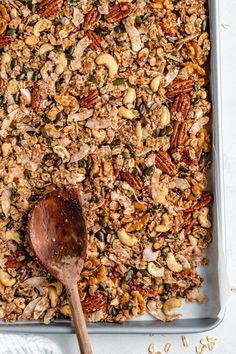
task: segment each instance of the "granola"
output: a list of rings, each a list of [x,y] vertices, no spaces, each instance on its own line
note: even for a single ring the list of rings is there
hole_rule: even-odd
[[[205,127],[209,120],[211,105],[208,99],[206,69],[210,45],[207,29],[208,13],[206,0],[140,0],[119,2],[72,0],[1,0],[0,11],[0,132],[1,143],[0,172],[0,315],[7,321],[43,319],[45,324],[57,318],[71,316],[65,291],[61,284],[50,276],[37,262],[30,250],[26,238],[27,213],[37,199],[56,188],[74,187],[80,191],[87,219],[89,237],[88,254],[78,287],[87,321],[122,322],[147,311],[157,319],[164,321],[172,320],[180,316],[165,309],[171,301],[180,306],[181,300],[205,302],[201,291],[202,277],[198,274],[197,266],[206,265],[205,250],[211,241],[208,204],[213,200],[207,189],[206,173],[209,167],[210,135]]]

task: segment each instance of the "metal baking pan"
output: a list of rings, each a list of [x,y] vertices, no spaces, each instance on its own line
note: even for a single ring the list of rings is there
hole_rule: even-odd
[[[209,178],[210,185],[214,196],[214,201],[212,209],[213,228],[212,232],[213,236],[213,241],[208,250],[209,265],[201,272],[204,278],[203,289],[205,295],[207,299],[205,304],[201,305],[195,304],[185,304],[182,309],[183,318],[172,322],[164,323],[156,320],[148,315],[143,316],[121,324],[102,323],[88,324],[89,333],[182,333],[201,332],[210,330],[216,327],[223,319],[225,310],[223,275],[225,268],[225,262],[224,201],[223,164],[222,153],[221,104],[220,65],[219,0],[209,0],[210,26],[210,33],[212,46],[210,62],[210,83],[211,99],[213,103],[212,116],[213,145],[212,152],[212,166]],[[4,332],[39,333],[75,333],[70,321],[66,320],[58,320],[48,326],[39,321],[21,321],[11,324],[0,322],[0,331]]]

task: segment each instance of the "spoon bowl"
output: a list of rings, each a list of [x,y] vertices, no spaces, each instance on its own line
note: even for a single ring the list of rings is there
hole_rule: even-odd
[[[27,230],[30,246],[40,262],[48,271],[52,275],[64,284],[66,289],[79,344],[82,354],[92,354],[92,350],[90,345],[85,321],[79,296],[77,283],[86,257],[88,237],[87,230],[79,193],[74,189],[69,190],[57,190],[50,193],[36,203],[29,214],[28,221],[28,230]]]

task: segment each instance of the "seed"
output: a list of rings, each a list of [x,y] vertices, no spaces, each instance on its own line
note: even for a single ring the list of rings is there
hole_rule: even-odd
[[[167,247],[164,247],[161,251],[162,256],[166,257],[167,255],[170,251],[170,247],[169,246],[165,246]]]
[[[201,97],[197,96],[193,98],[192,97],[191,102],[193,104],[197,104],[200,100],[200,98]]]
[[[121,33],[125,33],[126,31],[124,26],[122,22],[121,24],[117,25],[114,29],[115,32],[119,34]]]
[[[16,58],[13,58],[11,62],[11,68],[12,70],[17,66],[18,62]]]
[[[139,271],[143,276],[147,277],[151,276],[150,275],[146,269],[140,269]]]
[[[88,81],[96,84],[97,82],[97,80],[95,76],[91,75],[89,75],[88,80]]]
[[[11,195],[10,196],[10,200],[13,202],[15,202],[17,199],[19,195],[16,189],[15,188],[11,188],[10,191]]]
[[[56,92],[60,92],[61,88],[61,85],[59,81],[57,81],[55,85]]]
[[[52,160],[53,158],[53,154],[51,153],[47,153],[49,154],[45,154],[43,158],[44,161]]]
[[[139,113],[142,115],[145,113],[146,108],[144,104],[142,103],[141,103],[138,108]]]
[[[148,350],[150,354],[156,352],[156,345],[154,344],[150,344],[148,348]]]
[[[100,217],[99,219],[99,223],[103,228],[106,227],[107,224],[104,217]]]
[[[62,164],[62,159],[60,158],[55,161],[55,166],[58,167]]]
[[[167,343],[164,348],[164,351],[167,353],[171,352],[173,348],[173,345],[171,343]]]
[[[132,309],[132,303],[130,302],[128,302],[123,305],[123,310],[128,310]]]
[[[27,169],[25,169],[24,174],[27,179],[30,179],[31,177],[31,171]]]
[[[130,270],[126,272],[124,277],[124,281],[127,283],[128,283],[132,280],[133,276],[133,272],[134,271]]]
[[[207,20],[203,20],[202,25],[202,31],[205,32],[207,31],[208,25],[208,21]]]
[[[25,74],[24,73],[20,73],[22,74],[17,75],[16,80],[19,81],[24,79],[25,78]]]
[[[38,78],[39,73],[37,72],[39,71],[34,71],[32,75],[32,81],[36,82]]]
[[[54,121],[58,121],[64,118],[64,114],[61,110],[61,112],[58,112],[56,116],[56,120]]]
[[[153,136],[154,138],[158,138],[160,136],[160,132],[161,132],[160,128],[156,128],[153,132]]]
[[[157,103],[153,103],[150,108],[150,111],[154,111],[158,106],[158,104]]]
[[[41,133],[43,137],[47,137],[48,135],[45,127],[42,127],[40,130]]]
[[[196,347],[196,353],[199,354],[203,354],[204,350],[205,350],[205,346],[201,345],[197,346]]]
[[[182,342],[184,347],[188,347],[190,343],[189,342],[189,338],[186,336],[182,336],[181,339],[182,337]]]
[[[160,134],[160,136],[162,136],[166,135],[166,126],[165,128],[161,129]]]
[[[143,22],[152,14],[150,13],[145,13],[142,17]]]
[[[15,33],[15,30],[10,28],[8,28],[6,32],[6,35],[11,36]]]
[[[152,90],[148,87],[146,87],[145,90],[147,94],[152,95],[153,94]]]
[[[128,151],[124,151],[123,150],[122,155],[125,159],[129,159],[130,157],[130,155]]]
[[[189,169],[185,166],[181,166],[180,165],[179,170],[186,173],[189,173]]]
[[[105,237],[104,233],[100,230],[101,231],[98,231],[95,235],[96,238],[101,242],[105,242]]]
[[[168,136],[172,135],[173,131],[173,128],[171,126],[167,126],[166,129],[166,135]]]
[[[145,170],[145,174],[149,176],[151,176],[153,173],[155,168],[153,167],[155,166],[151,166]]]
[[[139,26],[141,25],[143,21],[141,17],[139,16],[138,15],[135,19],[135,23]]]
[[[207,348],[208,347],[208,343],[203,337],[200,341],[201,344]]]
[[[138,176],[139,173],[138,172],[137,168],[134,168],[132,172],[133,177],[134,176]]]
[[[101,36],[104,36],[108,34],[109,32],[109,30],[104,28],[99,28],[101,27],[97,28],[94,30],[95,33]]]
[[[112,316],[117,316],[119,312],[119,310],[114,307],[112,309]]]
[[[83,159],[78,162],[79,166],[80,167],[86,169],[87,167],[87,163],[85,159]]]
[[[17,93],[13,95],[14,100],[16,104],[19,104],[21,100],[20,98],[20,94],[18,91]]]
[[[152,243],[156,242],[157,237],[156,239],[156,237],[151,237],[147,240]]]
[[[114,80],[113,83],[114,85],[118,86],[124,83],[126,79],[127,78],[118,78]]]

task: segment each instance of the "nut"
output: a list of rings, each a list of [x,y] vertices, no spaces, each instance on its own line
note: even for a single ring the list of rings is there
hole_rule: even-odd
[[[135,245],[138,241],[138,240],[135,236],[131,235],[128,234],[124,229],[120,229],[117,233],[117,235],[121,243],[127,246],[131,247]]]
[[[208,192],[203,192],[202,197],[191,207],[185,210],[187,212],[191,212],[197,210],[198,210],[204,207],[210,203],[211,203],[212,199],[212,195]]]
[[[16,282],[16,279],[11,276],[11,275],[6,272],[4,272],[1,268],[0,271],[0,284],[1,282],[4,286],[8,287],[12,287]]]
[[[91,28],[92,26],[96,21],[98,15],[98,11],[96,7],[94,7],[85,15],[84,22],[83,26],[85,30],[87,30]]]
[[[209,219],[209,208],[207,207],[203,207],[205,208],[202,208],[199,212],[198,220],[201,226],[205,228],[211,228],[211,223]]]
[[[55,288],[53,287],[49,287],[48,290],[48,295],[50,302],[52,308],[55,308],[57,306],[58,298],[57,292]]]
[[[167,300],[166,300],[164,304],[163,303],[163,307],[162,309],[165,315],[167,316],[171,316],[171,313],[172,309],[181,307],[182,303],[181,299],[177,298],[171,298]]]
[[[117,22],[126,17],[131,13],[132,9],[132,7],[130,3],[126,2],[121,2],[116,5],[113,6],[109,12],[105,17],[105,20],[109,22]]]
[[[136,92],[134,88],[128,88],[128,89],[123,99],[123,101],[124,105],[128,105],[133,103],[135,101],[136,97]]]
[[[137,57],[137,61],[140,63],[138,64],[145,63],[147,61],[149,54],[149,50],[146,46],[145,48],[143,48],[139,51]]]
[[[164,105],[162,105],[161,108],[160,118],[160,122],[159,124],[162,129],[166,127],[166,126],[170,124],[170,112],[168,108]]]
[[[0,36],[0,49],[4,48],[4,47],[12,42],[12,37],[10,36]]]
[[[107,53],[103,54],[100,54],[96,59],[96,64],[99,65],[104,65],[107,67],[109,76],[110,78],[114,78],[118,71],[118,65],[114,57]]]
[[[186,118],[188,114],[190,107],[190,98],[189,94],[185,93],[183,93],[177,96],[176,97],[171,108],[170,113],[173,114],[181,111],[183,118]]]
[[[189,235],[188,236],[189,241],[191,245],[192,246],[196,246],[198,242],[197,238],[193,237],[195,236]]]
[[[61,314],[67,317],[71,317],[71,313],[70,306],[68,305],[62,305],[64,306],[60,306],[59,310]]]
[[[119,108],[118,113],[120,117],[132,120],[133,119],[137,118],[138,113],[136,113],[138,112],[127,108],[123,106]]]
[[[84,97],[81,99],[79,101],[80,106],[88,109],[93,108],[96,104],[98,100],[98,93],[96,89],[95,90],[91,90],[88,95],[89,96]]]
[[[168,98],[172,98],[182,93],[186,93],[191,92],[194,84],[194,81],[190,79],[188,80],[174,80],[171,84],[166,87],[167,90],[166,95]]]
[[[2,35],[5,31],[7,27],[7,25],[9,18],[6,7],[4,5],[0,5],[1,18],[0,19],[0,35]]]
[[[97,295],[90,296],[85,299],[85,300],[81,302],[83,308],[83,312],[87,314],[95,312],[102,309],[106,306],[107,301],[105,297],[101,294],[97,294]]]
[[[156,231],[159,232],[165,232],[169,231],[170,227],[170,223],[169,216],[166,212],[164,215],[163,213],[162,219],[162,223],[161,225],[157,225],[155,228]]]
[[[159,74],[153,78],[150,84],[150,89],[151,87],[152,92],[154,92],[154,93],[158,91],[161,81],[163,77],[163,75],[161,74]]]
[[[34,31],[33,29],[34,35],[34,36],[39,37],[41,33],[42,32],[51,27],[52,22],[50,20],[46,19],[40,19],[34,26]]]
[[[63,0],[45,0],[41,1],[37,9],[37,13],[41,15],[43,17],[47,17],[52,15],[59,11],[59,10],[63,3]]]
[[[128,172],[121,171],[120,174],[121,179],[126,181],[132,188],[139,190],[142,188],[142,182],[139,176],[134,176],[132,175]]]
[[[131,224],[127,226],[126,231],[131,232],[135,231],[139,231],[143,229],[144,227],[148,222],[150,218],[150,214],[144,214],[140,219],[138,222]]]
[[[149,262],[148,265],[148,271],[152,276],[157,277],[163,277],[164,273],[164,267],[159,267],[153,262]]]
[[[167,173],[172,176],[176,175],[177,172],[175,164],[172,161],[170,157],[167,152],[159,151],[157,154],[155,159],[156,165],[160,170]]]
[[[64,163],[69,162],[70,160],[70,155],[67,149],[63,146],[58,145],[53,148],[54,153],[55,153],[61,158]]]
[[[176,261],[175,257],[173,253],[169,252],[167,255],[166,260],[167,265],[170,270],[174,272],[181,272],[183,269],[182,264]]]
[[[51,44],[47,43],[43,44],[39,49],[38,54],[41,56],[50,51],[54,49],[54,48]]]
[[[58,59],[58,64],[56,65],[55,72],[58,76],[62,74],[67,66],[68,61],[67,60],[66,55],[65,57],[65,53],[60,53]]]
[[[93,31],[90,30],[86,32],[86,35],[90,40],[91,41],[89,46],[92,50],[97,51],[101,51],[102,49],[101,43],[102,39],[102,37],[97,34]]]

